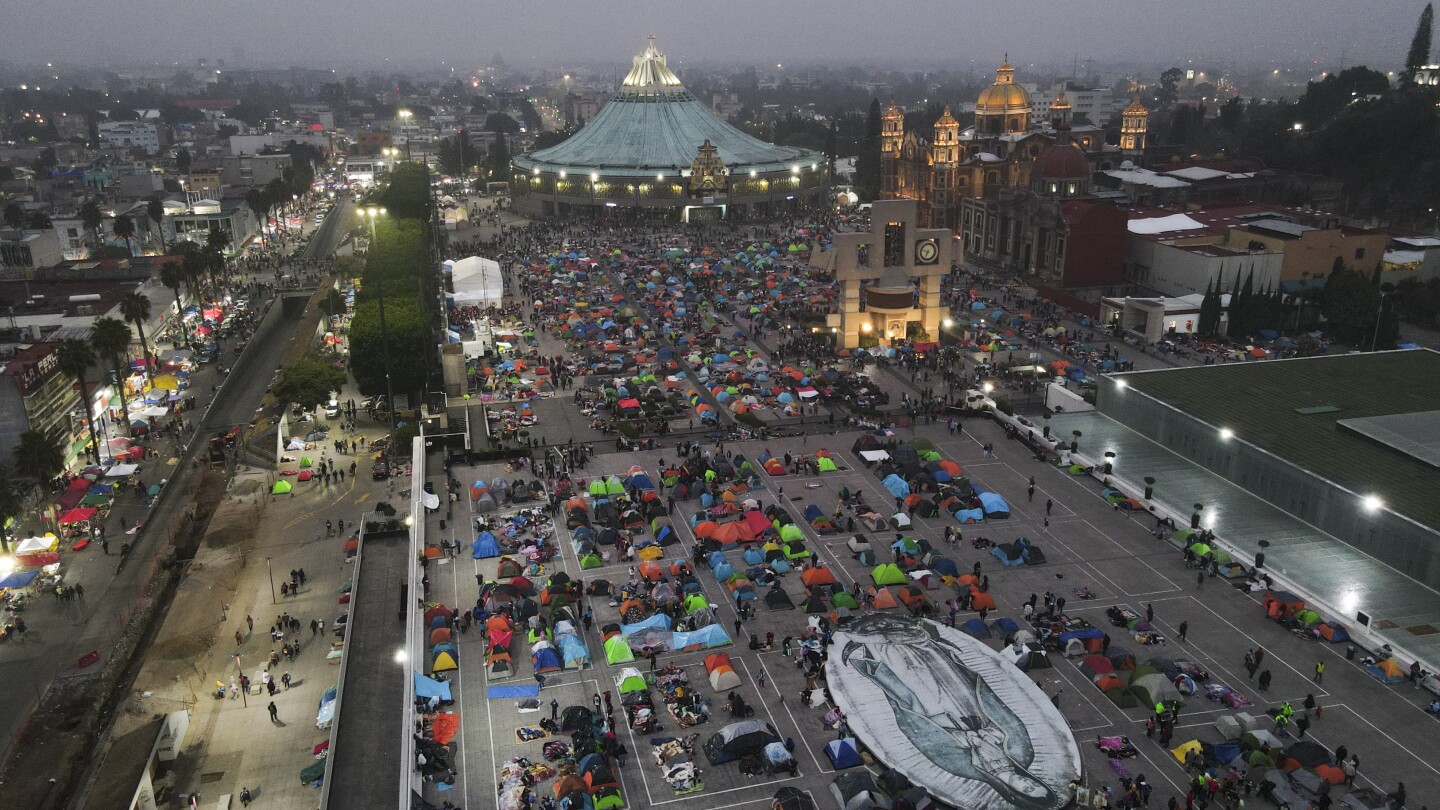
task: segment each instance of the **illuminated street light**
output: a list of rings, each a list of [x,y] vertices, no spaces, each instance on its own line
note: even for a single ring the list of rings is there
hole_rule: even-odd
[[[1227,441],[1233,438],[1234,434],[1232,430],[1228,428],[1222,428],[1219,433],[1221,439]]]
[[[1378,496],[1371,494],[1364,497],[1362,502],[1366,511],[1371,512],[1377,512],[1384,507],[1383,501]]]

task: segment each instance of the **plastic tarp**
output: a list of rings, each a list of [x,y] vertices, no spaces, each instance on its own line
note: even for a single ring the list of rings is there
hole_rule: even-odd
[[[731,640],[719,624],[713,624],[688,632],[676,632],[673,636],[673,649],[679,650],[693,646],[705,649],[731,644]]]
[[[935,621],[919,621],[893,614],[874,614],[860,617],[837,631],[826,666],[826,679],[836,706],[841,709],[855,735],[883,761],[946,805],[984,810],[1005,810],[1018,806],[1053,809],[1064,806],[1070,797],[1068,786],[1081,772],[1081,753],[1062,714],[1019,667],[981,641]],[[1005,761],[1011,772],[1007,780],[997,778],[992,770],[969,766],[978,744],[985,760]],[[933,722],[930,717],[967,717],[974,726],[964,732]],[[1049,797],[1044,801],[1024,800],[1014,789],[1023,784],[1027,794]],[[848,796],[840,796],[840,807],[850,807]],[[862,774],[856,769],[841,775]]]
[[[494,535],[489,532],[484,532],[472,543],[473,557],[475,559],[499,557],[501,553],[498,543]]]
[[[978,496],[984,512],[987,517],[1008,517],[1011,512],[1004,498],[996,493],[990,492],[979,492]]]
[[[667,614],[657,613],[635,623],[621,625],[621,634],[628,636],[650,629],[670,630],[672,626],[671,618]]]
[[[451,694],[450,683],[436,680],[419,673],[415,673],[415,695],[420,698],[429,699],[438,699],[444,701],[452,700]]]
[[[882,485],[893,497],[902,498],[910,494],[910,488],[907,482],[897,474],[892,473],[882,480]]]
[[[755,719],[736,722],[726,725],[708,739],[704,746],[707,758],[712,766],[732,761],[747,755],[760,753],[768,744],[781,741],[779,735],[764,721]]]

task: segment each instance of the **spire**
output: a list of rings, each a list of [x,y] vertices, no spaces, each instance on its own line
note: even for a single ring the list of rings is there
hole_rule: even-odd
[[[621,84],[621,92],[634,95],[646,95],[663,93],[667,91],[683,92],[684,88],[678,77],[667,67],[665,55],[658,51],[655,44],[656,36],[652,33],[647,36],[647,46],[643,53],[633,58],[631,69]]]

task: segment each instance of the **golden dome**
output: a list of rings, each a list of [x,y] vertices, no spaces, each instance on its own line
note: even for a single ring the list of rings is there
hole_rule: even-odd
[[[1055,111],[1066,110],[1071,109],[1071,105],[1067,98],[1062,90],[1057,97],[1049,106],[1050,110]]]
[[[997,71],[995,83],[983,91],[977,100],[976,113],[997,113],[1030,112],[1030,98],[1028,92],[1014,81],[1014,68],[1005,61]]]
[[[958,122],[953,116],[950,105],[946,104],[944,108],[942,115],[936,120],[934,125],[936,128],[945,127],[958,127]]]
[[[1131,104],[1124,109],[1122,114],[1127,115],[1144,115],[1148,114],[1148,109],[1141,103],[1139,95],[1135,95]]]

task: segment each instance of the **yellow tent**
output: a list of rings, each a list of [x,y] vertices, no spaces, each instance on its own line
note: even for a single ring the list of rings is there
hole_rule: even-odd
[[[1202,747],[1198,740],[1192,740],[1181,744],[1172,750],[1172,754],[1177,760],[1183,764],[1188,756],[1193,752],[1201,752]]]
[[[456,670],[458,666],[453,657],[447,652],[442,651],[435,656],[432,667],[432,672],[440,672]]]
[[[177,378],[172,375],[160,375],[152,378],[152,388],[166,390],[174,390],[178,389],[179,385]]]
[[[657,545],[652,545],[639,549],[636,553],[641,560],[650,561],[661,559],[664,555],[663,549]]]

